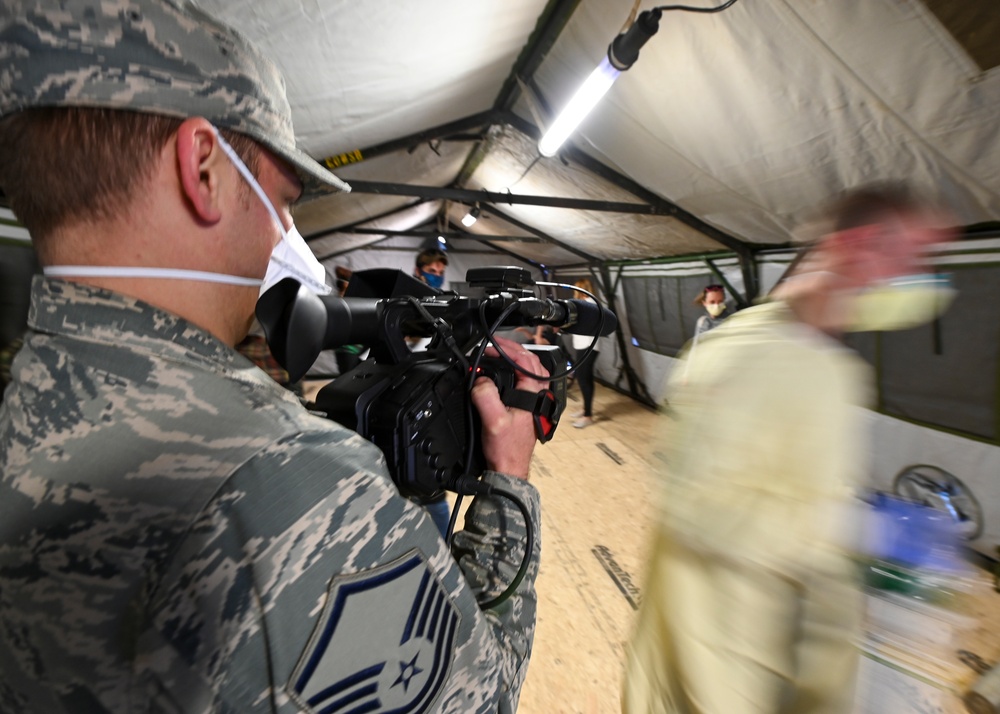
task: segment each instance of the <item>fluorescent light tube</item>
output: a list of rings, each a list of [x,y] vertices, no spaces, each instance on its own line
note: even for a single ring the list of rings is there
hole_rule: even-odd
[[[606,93],[620,74],[619,70],[614,68],[606,56],[572,98],[540,141],[538,147],[541,154],[547,157],[554,156],[560,147]]]

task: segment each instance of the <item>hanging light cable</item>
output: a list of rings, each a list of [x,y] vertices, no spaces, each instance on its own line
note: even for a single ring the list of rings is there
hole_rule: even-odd
[[[564,108],[539,142],[538,149],[542,156],[550,157],[554,155],[569,136],[607,92],[621,73],[629,69],[637,59],[641,48],[659,30],[659,21],[663,11],[676,10],[704,13],[720,12],[734,4],[738,0],[730,0],[723,5],[710,8],[701,8],[678,5],[657,7],[640,13],[634,22],[611,42],[605,57]]]

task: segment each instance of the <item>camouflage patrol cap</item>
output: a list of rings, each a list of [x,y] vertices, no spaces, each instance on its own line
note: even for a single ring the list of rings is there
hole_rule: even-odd
[[[304,185],[304,198],[351,188],[296,147],[284,80],[275,65],[241,34],[215,20],[187,0],[0,0],[0,117],[31,107],[99,107],[137,111],[184,118],[201,115],[217,126],[249,135],[292,165]]]

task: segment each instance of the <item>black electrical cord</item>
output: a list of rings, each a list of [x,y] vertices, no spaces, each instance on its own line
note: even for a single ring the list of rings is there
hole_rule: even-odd
[[[451,547],[460,506],[465,495],[492,495],[506,498],[515,504],[521,512],[525,520],[526,536],[525,552],[514,578],[504,591],[498,596],[480,604],[480,609],[488,609],[497,606],[511,597],[523,580],[528,568],[534,545],[534,528],[529,510],[524,502],[513,493],[484,484],[470,474],[475,435],[471,428],[467,435],[465,465],[464,472],[454,486],[458,496],[450,519],[445,541]],[[487,324],[485,313],[486,303],[480,305],[479,316],[486,338],[481,342],[469,367],[468,391],[472,389],[478,376],[478,369],[487,347],[492,344],[501,356],[517,371],[531,378],[541,381],[560,378],[575,371],[575,366],[555,375],[544,376],[535,374],[523,368],[504,352],[495,339],[495,332],[518,307],[515,301],[502,312],[491,326]],[[584,293],[597,303],[596,295],[579,287],[558,283],[537,283],[542,285],[566,288]],[[595,349],[605,319],[602,313],[598,331],[584,355],[584,359]],[[467,400],[467,423],[473,424],[471,400]]]
[[[464,369],[468,369],[469,375],[467,387],[467,392],[471,392],[477,378],[479,366],[489,342],[485,339],[480,345],[470,366],[464,355],[461,355],[460,362]],[[465,466],[460,482],[471,478],[470,472],[475,444],[475,432],[470,428],[466,436]],[[457,515],[465,494],[458,490],[458,497],[451,516],[445,538],[446,543],[451,546],[457,521]],[[510,305],[500,316],[491,328],[485,324],[485,302],[480,307],[479,316],[485,331],[489,334],[491,330],[495,331],[499,326],[514,310],[516,304]],[[474,424],[471,399],[466,399],[466,423],[470,425]]]
[[[684,11],[700,13],[714,13],[723,11],[734,4],[738,0],[730,0],[720,6],[708,8],[695,7],[680,5],[666,5],[653,8],[658,11]]]
[[[512,581],[502,593],[495,597],[479,604],[480,609],[489,609],[501,604],[511,597],[522,581],[528,569],[534,545],[534,528],[528,507],[521,499],[511,492],[491,486],[473,478],[463,477],[457,486],[463,490],[476,495],[501,496],[513,502],[520,510],[524,518],[526,530],[526,537],[525,554]]]
[[[576,371],[576,367],[570,367],[563,371],[547,376],[535,374],[517,364],[502,348],[494,339],[494,333],[501,323],[513,310],[514,306],[508,307],[490,329],[487,325],[485,319],[485,304],[480,309],[480,322],[488,338],[488,342],[492,344],[500,356],[518,372],[525,376],[540,381],[548,381],[562,378],[571,374]],[[605,318],[601,311],[597,332],[581,358],[577,360],[578,365],[595,349],[604,326]],[[595,295],[577,286],[559,283],[539,282],[535,285],[561,287],[583,293],[588,296],[597,304],[597,299]]]
[[[479,605],[483,608],[493,607],[507,600],[514,592],[522,580],[527,570],[534,544],[534,529],[527,506],[513,493],[484,484],[470,474],[475,440],[475,432],[470,428],[467,434],[465,464],[463,475],[456,482],[455,487],[458,497],[450,519],[445,540],[450,547],[453,541],[458,512],[464,496],[468,494],[496,495],[508,498],[520,509],[524,517],[526,526],[526,549],[517,573],[509,586],[497,597]],[[490,327],[485,324],[485,303],[480,306],[480,319],[489,338],[481,342],[469,369],[468,389],[470,393],[478,376],[478,369],[486,349],[492,340],[492,334],[517,307],[516,303],[510,304]],[[466,403],[468,425],[473,424],[471,398]]]

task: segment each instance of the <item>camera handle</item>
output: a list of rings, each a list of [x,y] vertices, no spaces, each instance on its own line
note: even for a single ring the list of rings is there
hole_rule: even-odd
[[[549,389],[535,392],[504,387],[499,390],[501,401],[507,406],[530,412],[533,416],[535,435],[539,442],[544,443],[550,440],[554,434],[558,421],[558,402],[554,393]]]

